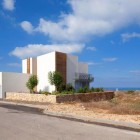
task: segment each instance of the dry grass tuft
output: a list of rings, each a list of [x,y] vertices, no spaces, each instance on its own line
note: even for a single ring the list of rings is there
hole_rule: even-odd
[[[115,98],[110,101],[106,101],[94,102],[86,103],[82,103],[82,107],[83,105],[87,111],[88,110],[94,111],[96,109],[102,109],[108,111],[106,112],[112,114],[127,115],[125,114],[130,115],[136,115],[136,114],[140,115],[140,95],[129,94],[121,93],[119,94],[117,94]]]

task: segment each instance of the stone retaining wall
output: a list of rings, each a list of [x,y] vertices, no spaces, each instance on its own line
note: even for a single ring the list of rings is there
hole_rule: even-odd
[[[112,100],[110,99],[114,98],[114,92],[95,92],[93,93],[85,93],[70,95],[57,95],[56,98],[57,103],[66,102],[79,101],[84,102],[95,101],[108,100]]]
[[[32,102],[42,102],[59,103],[70,102],[79,101],[84,102],[95,101],[108,100],[112,100],[110,99],[114,98],[114,92],[107,92],[93,93],[89,93],[69,95],[52,95],[36,94],[22,93],[18,93],[8,92],[6,94],[6,99],[9,100],[23,101]]]
[[[47,95],[49,96],[42,94],[35,94],[25,93],[21,93],[7,92],[6,95],[6,99],[9,100],[21,101],[34,102],[39,102],[46,103],[44,102],[56,103],[56,96],[54,95]]]

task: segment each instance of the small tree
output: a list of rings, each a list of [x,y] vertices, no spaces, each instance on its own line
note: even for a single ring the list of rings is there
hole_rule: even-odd
[[[50,84],[55,86],[56,87],[56,91],[58,91],[59,88],[63,80],[63,79],[60,73],[56,71],[52,72],[49,72],[48,75],[48,79]]]
[[[30,76],[27,83],[26,84],[27,88],[31,91],[29,92],[32,93],[34,92],[34,88],[38,85],[38,79],[36,75],[31,75],[33,76]]]

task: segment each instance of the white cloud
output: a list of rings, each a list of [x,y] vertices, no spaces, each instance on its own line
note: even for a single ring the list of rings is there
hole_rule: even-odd
[[[97,50],[96,47],[88,47],[85,49],[92,51],[96,51]]]
[[[55,44],[51,45],[35,44],[29,44],[29,45],[22,47],[17,47],[9,54],[12,55],[16,56],[22,59],[24,58],[37,56],[40,55],[54,51],[58,51],[68,53],[74,53],[81,52],[84,47],[84,45],[82,44]]]
[[[128,26],[132,24],[139,24],[140,22],[140,0],[78,0],[70,0],[68,1],[72,9],[72,11],[67,14],[63,14],[59,16],[58,22],[47,20],[40,18],[39,24],[34,30],[50,37],[52,40],[57,41],[62,41],[73,42],[84,41],[82,42],[89,40],[91,36],[99,36],[108,34],[113,32],[117,30],[118,29]]]
[[[17,63],[8,63],[8,66],[15,67],[21,67],[21,64]]]
[[[23,29],[24,30],[28,33],[30,34],[31,33],[34,31],[33,27],[31,23],[27,21],[24,21],[20,23],[20,25]]]
[[[135,74],[136,75],[140,75],[140,70],[132,70],[128,72]]]
[[[121,36],[123,40],[123,42],[125,42],[132,38],[140,38],[140,33],[136,33],[134,32],[132,33],[125,33],[121,35]]]
[[[15,5],[15,0],[3,0],[3,3],[2,4],[4,9],[11,11],[13,11],[15,8],[14,3]]]
[[[88,62],[88,65],[95,65],[93,66],[97,65],[101,65],[103,63],[95,62]]]
[[[117,60],[119,58],[113,57],[111,58],[103,58],[103,61],[109,62],[113,62]]]

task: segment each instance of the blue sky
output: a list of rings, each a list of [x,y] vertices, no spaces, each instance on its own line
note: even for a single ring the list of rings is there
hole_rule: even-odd
[[[79,61],[81,61],[89,63],[89,73],[93,74],[96,80],[92,84],[93,86],[102,87],[140,87],[140,15],[140,0],[76,0],[4,0],[0,0],[0,71],[13,72],[21,72],[21,59],[31,56],[35,56],[56,50],[79,56]]]

